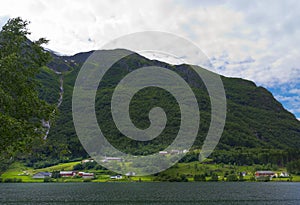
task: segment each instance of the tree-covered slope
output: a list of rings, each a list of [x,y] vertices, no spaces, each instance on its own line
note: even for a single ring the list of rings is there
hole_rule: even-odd
[[[222,77],[227,97],[227,118],[225,128],[216,152],[211,156],[218,162],[233,162],[242,163],[237,160],[243,160],[243,163],[265,163],[269,160],[263,161],[263,157],[269,158],[274,155],[280,156],[273,161],[283,158],[279,163],[283,164],[298,157],[294,155],[300,146],[300,122],[279,103],[274,98],[272,94],[264,88],[256,86],[253,82],[241,79]],[[155,152],[168,146],[176,136],[180,123],[180,114],[178,104],[169,92],[156,88],[146,88],[137,93],[132,100],[130,108],[130,116],[137,127],[146,129],[149,125],[148,113],[150,109],[156,106],[162,107],[166,112],[168,119],[166,129],[156,138],[148,142],[139,142],[131,140],[118,131],[112,119],[110,108],[111,97],[115,87],[124,76],[134,70],[144,66],[160,66],[177,72],[190,86],[193,90],[199,103],[201,121],[198,136],[193,147],[200,149],[207,133],[210,120],[210,101],[206,88],[201,80],[189,65],[180,65],[176,66],[157,61],[149,60],[137,54],[133,54],[117,62],[105,75],[99,86],[96,101],[96,111],[99,125],[105,135],[112,144],[125,152],[144,155]],[[81,65],[92,52],[77,54],[73,56],[57,56],[53,54],[54,60],[48,65],[52,70],[63,71],[64,85],[64,93],[63,102],[59,108],[60,114],[51,130],[45,146],[41,152],[40,157],[65,160],[87,156],[76,135],[72,119],[72,94],[74,83]],[[47,75],[38,76],[49,83],[55,83],[55,81],[49,81]],[[53,98],[43,96],[47,101]],[[55,91],[52,95],[58,95]],[[266,154],[261,157],[260,153]],[[243,155],[242,159],[237,158]]]

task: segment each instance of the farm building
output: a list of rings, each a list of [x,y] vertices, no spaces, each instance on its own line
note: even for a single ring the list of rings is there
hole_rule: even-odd
[[[280,176],[278,177],[285,178],[289,177],[289,174],[286,172],[282,172],[278,175]]]
[[[167,155],[169,153],[166,151],[159,151],[159,154],[162,155]]]
[[[115,175],[117,176],[110,176],[110,179],[120,179],[124,178],[120,175]]]
[[[78,176],[80,176],[85,179],[88,178],[94,178],[95,177],[94,173],[90,173],[80,172],[79,171]]]
[[[258,179],[267,178],[271,179],[275,176],[275,172],[271,171],[256,171],[255,174],[255,178]]]
[[[72,171],[60,171],[60,176],[63,177],[71,177],[76,175],[76,172]]]
[[[135,176],[137,174],[135,172],[131,172],[131,171],[125,174],[127,176]]]
[[[34,179],[43,179],[47,177],[51,177],[52,175],[52,173],[48,172],[40,172],[35,174],[31,177]]]
[[[124,160],[122,158],[116,157],[106,157],[101,161],[103,162],[116,161],[121,162]]]
[[[91,162],[95,162],[94,161],[93,159],[86,159],[81,161],[82,164]]]

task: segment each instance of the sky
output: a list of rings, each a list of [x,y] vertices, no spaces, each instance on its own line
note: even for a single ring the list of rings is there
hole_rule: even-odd
[[[51,41],[46,47],[59,53],[68,55],[99,48],[106,43],[121,36],[142,31],[159,31],[168,32],[185,38],[196,44],[208,57],[218,73],[230,77],[239,77],[253,81],[259,86],[264,86],[272,92],[275,98],[281,103],[300,120],[300,22],[300,1],[296,0],[279,1],[273,0],[256,1],[208,0],[153,0],[149,1],[133,0],[52,0],[24,0],[20,1],[10,0],[0,0],[0,27],[10,18],[19,16],[31,22],[29,28],[32,33],[30,39],[35,40],[41,37],[45,37]]]

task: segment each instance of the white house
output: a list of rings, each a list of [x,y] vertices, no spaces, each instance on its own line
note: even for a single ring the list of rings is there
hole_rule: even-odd
[[[248,173],[244,171],[239,174],[242,175],[244,178],[247,174]]]
[[[279,177],[285,178],[290,176],[289,175],[287,172],[282,172],[279,174]]]
[[[169,153],[166,151],[159,151],[159,154],[162,155],[167,155]]]
[[[137,174],[134,172],[129,172],[124,175],[128,176],[135,176]]]
[[[121,175],[118,175],[114,176],[110,176],[110,179],[122,179],[122,176]]]
[[[94,161],[93,159],[86,159],[81,161],[82,164],[91,162],[95,162]]]

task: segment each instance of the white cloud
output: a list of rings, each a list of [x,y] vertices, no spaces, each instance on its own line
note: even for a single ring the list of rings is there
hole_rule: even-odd
[[[296,94],[300,96],[300,89],[291,89],[289,92],[289,93],[294,94]]]
[[[86,51],[99,48],[107,42],[123,35],[139,31],[154,30],[169,32],[182,36],[194,42],[209,56],[219,72],[224,75],[246,78],[254,81],[258,84],[270,87],[286,84],[292,84],[296,85],[293,89],[298,89],[296,84],[300,79],[300,67],[299,63],[300,55],[300,26],[299,22],[300,16],[300,4],[298,0],[280,1],[224,1],[220,0],[216,1],[203,0],[199,1],[161,0],[144,1],[136,0],[119,0],[105,1],[89,0],[85,1],[75,0],[53,0],[49,1],[43,0],[7,0],[1,2],[0,14],[6,18],[20,16],[31,21],[30,29],[32,33],[32,40],[41,37],[47,37],[50,41],[48,48],[66,54],[74,54],[81,51]],[[299,95],[299,92],[293,94]]]
[[[279,101],[284,103],[286,108],[287,109],[291,112],[295,114],[299,114],[300,112],[300,97],[299,95],[291,96],[276,95],[275,98]]]
[[[25,0],[21,2],[12,0],[1,4],[0,13],[8,15],[11,17],[20,16],[31,21],[30,28],[34,38],[45,36],[51,40],[49,48],[60,52],[68,54],[80,51],[93,49],[98,47],[106,42],[122,35],[138,31],[151,30],[160,30],[184,36],[194,41],[205,50],[209,50],[208,47],[218,41],[221,43],[223,35],[232,30],[236,24],[242,21],[243,16],[239,12],[233,11],[217,5],[208,9],[200,7],[192,7],[187,10],[185,6],[177,4],[170,0],[163,0],[145,1],[133,0],[129,2],[124,0],[112,1],[84,1],[68,0],[63,3],[60,1],[45,1]],[[218,50],[219,45],[215,44],[214,50]]]

